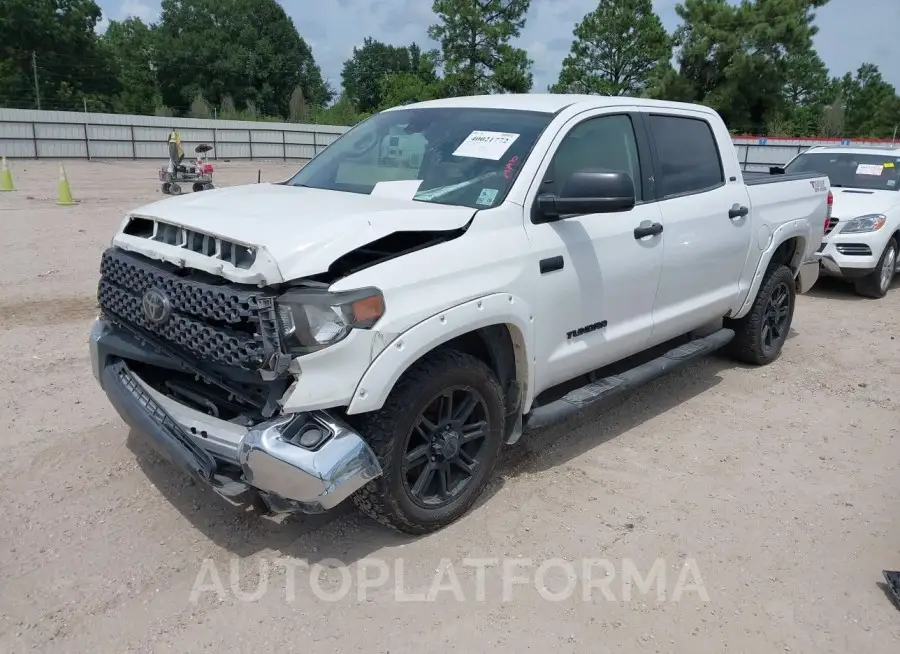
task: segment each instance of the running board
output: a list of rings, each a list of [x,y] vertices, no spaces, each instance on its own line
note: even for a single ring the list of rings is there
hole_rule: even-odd
[[[565,420],[593,404],[631,390],[677,369],[694,359],[704,356],[717,350],[729,343],[735,335],[732,329],[722,329],[705,337],[693,340],[669,351],[659,357],[619,374],[599,379],[584,386],[571,391],[560,399],[535,409],[525,416],[525,430],[531,430],[551,425]]]

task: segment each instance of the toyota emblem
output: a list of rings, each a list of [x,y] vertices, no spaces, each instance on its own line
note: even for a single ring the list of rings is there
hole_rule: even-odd
[[[143,295],[142,302],[143,313],[149,322],[155,325],[160,325],[168,320],[172,311],[172,306],[170,298],[163,292],[155,288],[151,288]]]

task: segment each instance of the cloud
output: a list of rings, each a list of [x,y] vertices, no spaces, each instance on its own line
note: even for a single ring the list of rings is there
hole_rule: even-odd
[[[350,54],[354,45],[359,45],[367,35],[398,46],[415,41],[425,48],[437,46],[427,38],[426,29],[435,22],[430,0],[304,0],[281,0],[281,4],[292,18],[299,32],[310,45],[324,75],[336,89],[340,86],[340,73],[343,62]],[[819,53],[835,77],[855,70],[864,62],[872,62],[879,66],[885,78],[900,89],[900,67],[896,63],[892,45],[896,39],[896,26],[900,24],[900,0],[866,0],[862,2],[831,0],[818,14],[816,23],[821,30],[814,41]],[[525,28],[519,41],[534,61],[535,91],[541,91],[554,82],[569,48],[575,23],[596,6],[597,0],[533,0]],[[131,15],[154,21],[159,11],[159,0],[98,0],[104,11],[104,18],[120,19]],[[679,0],[654,0],[654,7],[670,32],[676,28],[679,21],[674,9]]]
[[[146,3],[139,0],[124,0],[121,7],[120,18],[136,17],[146,23],[155,22],[158,16],[160,9],[157,2]]]

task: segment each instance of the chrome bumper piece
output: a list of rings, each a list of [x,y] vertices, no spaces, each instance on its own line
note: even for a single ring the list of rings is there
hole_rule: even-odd
[[[284,415],[249,428],[209,416],[177,402],[154,390],[127,366],[124,360],[104,348],[104,339],[113,328],[107,321],[97,318],[91,330],[89,344],[93,372],[120,416],[165,456],[233,503],[242,504],[248,494],[258,494],[272,511],[316,513],[332,509],[382,472],[376,456],[360,435],[339,420],[322,411]],[[221,464],[233,464],[223,468],[240,469],[241,475],[223,473]]]

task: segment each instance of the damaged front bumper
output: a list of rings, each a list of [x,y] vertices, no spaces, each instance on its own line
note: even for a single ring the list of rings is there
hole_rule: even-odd
[[[118,414],[168,460],[234,504],[249,504],[261,500],[274,512],[319,513],[335,507],[383,472],[374,453],[357,432],[323,410],[286,414],[248,428],[207,415],[177,402],[152,388],[130,369],[112,325],[99,317],[92,327],[89,341],[93,372]]]

